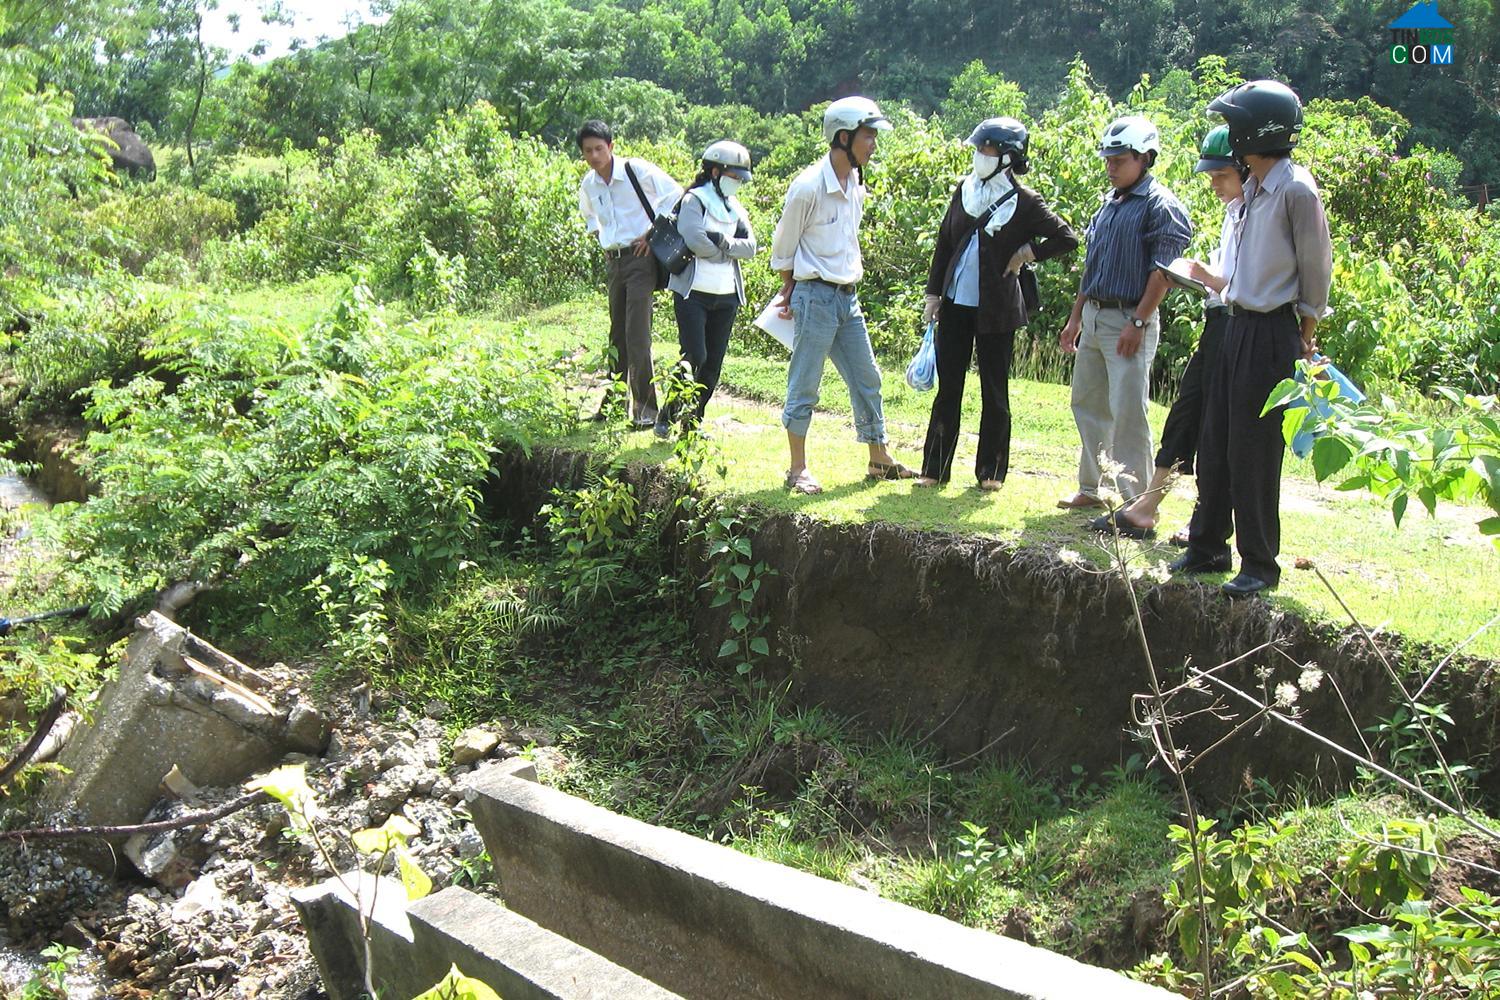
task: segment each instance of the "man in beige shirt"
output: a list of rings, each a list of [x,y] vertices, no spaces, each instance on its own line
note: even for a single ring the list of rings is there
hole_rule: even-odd
[[[1198,463],[1199,501],[1190,525],[1188,551],[1171,565],[1174,572],[1199,573],[1227,571],[1232,563],[1228,543],[1232,529],[1241,558],[1240,573],[1221,588],[1230,597],[1246,597],[1274,587],[1279,583],[1279,485],[1284,446],[1280,408],[1262,416],[1263,405],[1277,384],[1294,373],[1297,358],[1313,356],[1315,327],[1327,309],[1332,270],[1330,234],[1317,185],[1307,170],[1290,160],[1303,121],[1300,101],[1287,86],[1265,79],[1240,85],[1214,100],[1208,110],[1222,114],[1229,126],[1231,152],[1251,170],[1244,192],[1234,270],[1223,296],[1230,317],[1206,397]]]
[[[792,180],[771,244],[771,268],[782,276],[782,317],[795,320],[792,353],[788,368],[787,396],[782,417],[789,446],[789,466],[783,482],[787,489],[807,495],[821,493],[823,488],[807,467],[806,440],[826,361],[831,360],[848,388],[857,440],[868,445],[867,478],[883,480],[912,479],[916,473],[895,460],[888,449],[879,370],[875,361],[856,287],[864,273],[858,235],[866,192],[862,171],[876,149],[878,132],[892,127],[873,101],[857,96],[834,100],[824,112],[823,131],[830,152]]]

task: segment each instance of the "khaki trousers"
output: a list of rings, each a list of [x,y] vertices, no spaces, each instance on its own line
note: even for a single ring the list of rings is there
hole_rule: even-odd
[[[1131,314],[1120,308],[1100,308],[1091,301],[1085,303],[1072,383],[1072,410],[1081,440],[1079,491],[1097,497],[1102,473],[1097,459],[1101,451],[1125,468],[1116,488],[1127,501],[1145,490],[1152,476],[1152,442],[1147,409],[1150,371],[1159,340],[1159,316],[1154,312],[1145,326],[1140,347],[1130,359],[1117,354],[1119,335]]]
[[[633,420],[654,420],[657,414],[657,397],[652,383],[653,371],[651,327],[657,263],[652,255],[638,256],[628,253],[619,257],[606,259],[607,288],[610,319],[610,343],[614,353],[610,373],[624,378],[631,393],[630,415]]]

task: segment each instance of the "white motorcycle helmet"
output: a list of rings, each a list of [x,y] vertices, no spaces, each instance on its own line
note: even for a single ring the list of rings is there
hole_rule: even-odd
[[[1160,151],[1159,131],[1151,121],[1145,117],[1132,115],[1118,118],[1106,128],[1101,138],[1098,152],[1100,156],[1106,157],[1132,151],[1143,155]]]
[[[748,182],[751,178],[751,154],[745,146],[729,140],[719,140],[708,146],[704,151],[701,158],[702,163],[706,165],[716,165],[722,168],[725,173],[743,182]]]
[[[858,96],[850,96],[833,101],[824,112],[823,129],[824,139],[833,144],[840,131],[854,132],[863,125],[882,131],[892,129],[891,124],[872,100]]]

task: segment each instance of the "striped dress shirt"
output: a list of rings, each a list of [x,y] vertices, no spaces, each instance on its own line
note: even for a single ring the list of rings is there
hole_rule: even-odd
[[[1192,227],[1185,206],[1165,187],[1149,174],[1123,192],[1108,191],[1086,232],[1087,249],[1081,292],[1086,297],[1135,303],[1143,297],[1148,279],[1155,268],[1182,256],[1192,238]]]

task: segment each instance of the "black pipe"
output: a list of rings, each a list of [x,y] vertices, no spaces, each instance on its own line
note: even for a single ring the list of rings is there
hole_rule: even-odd
[[[0,638],[8,635],[15,627],[53,618],[81,616],[89,610],[89,605],[81,605],[72,607],[42,612],[13,619],[0,616]]]

